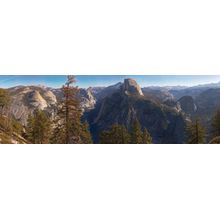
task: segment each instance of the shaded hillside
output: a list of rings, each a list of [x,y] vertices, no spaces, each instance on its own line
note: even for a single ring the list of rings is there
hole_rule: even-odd
[[[189,115],[194,115],[196,112],[197,111],[197,107],[194,100],[191,96],[185,96],[181,97],[178,101],[178,102],[182,111]]]
[[[195,100],[196,104],[198,108],[196,114],[197,116],[201,118],[201,119],[204,123],[206,125],[207,129],[208,137],[211,131],[211,125],[213,117],[218,109],[220,109],[220,88],[215,88],[217,89],[209,89],[200,94]]]
[[[90,124],[91,131],[95,142],[98,142],[100,132],[109,128],[112,124],[116,123],[125,125],[130,130],[132,124],[135,119],[138,119],[142,127],[142,128],[146,127],[150,133],[153,139],[153,143],[184,143],[184,138],[185,120],[182,114],[164,105],[149,100],[143,96],[138,87],[137,86],[136,91],[133,86],[131,92],[127,93],[128,86],[122,86],[120,91],[116,92],[110,96],[107,97],[101,101],[97,104],[95,109],[89,112],[86,116],[87,119]]]

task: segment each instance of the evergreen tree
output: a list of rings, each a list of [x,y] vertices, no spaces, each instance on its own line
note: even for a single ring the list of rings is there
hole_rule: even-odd
[[[193,121],[190,125],[187,126],[188,142],[190,144],[201,144],[205,143],[205,130],[203,126],[202,127],[201,123],[199,119],[196,119],[194,123]]]
[[[82,143],[85,144],[92,144],[93,142],[92,143],[92,138],[90,133],[89,130],[89,126],[87,122],[85,122],[81,124],[81,135]]]
[[[12,117],[10,111],[10,102],[11,100],[8,91],[5,89],[0,88],[0,108],[1,126],[8,132],[12,135]],[[3,117],[4,114],[4,119]]]
[[[7,90],[0,88],[0,112],[1,116],[3,115],[4,111],[5,109],[7,113],[8,110],[10,101],[10,97],[7,91]]]
[[[107,131],[103,131],[100,135],[100,143],[103,144],[128,144],[130,141],[130,136],[126,128],[122,125],[115,124]]]
[[[29,143],[34,143],[34,138],[35,140],[34,133],[34,125],[35,121],[34,123],[34,118],[32,114],[29,114],[28,117],[27,122],[27,124],[25,128],[26,133],[25,131],[25,135],[24,137],[29,141],[31,142]]]
[[[99,143],[102,144],[113,144],[112,141],[111,133],[109,129],[108,131],[102,131],[99,136]]]
[[[145,144],[152,144],[152,138],[150,134],[146,128],[144,128],[142,136],[142,143]]]
[[[27,138],[31,143],[36,144],[45,144],[49,143],[51,132],[51,122],[49,118],[45,112],[41,110],[36,110],[33,115],[29,115],[26,129],[27,137]]]
[[[143,138],[143,133],[142,133],[140,124],[138,120],[136,119],[133,124],[131,134],[131,144],[142,144]]]
[[[220,108],[216,113],[212,121],[212,129],[213,137],[220,136]]]
[[[66,84],[64,85],[62,89],[63,93],[63,98],[60,103],[56,118],[55,119],[54,124],[54,128],[52,140],[53,143],[70,144],[75,144],[90,143],[92,142],[90,133],[88,128],[88,124],[87,123],[83,124],[81,120],[82,111],[80,107],[80,103],[78,97],[78,88],[70,85],[74,83],[75,83],[75,77],[73,76],[68,76],[68,80]]]
[[[130,135],[128,131],[124,125],[121,125],[120,128],[121,140],[121,144],[129,144],[130,143],[130,139],[131,139]]]

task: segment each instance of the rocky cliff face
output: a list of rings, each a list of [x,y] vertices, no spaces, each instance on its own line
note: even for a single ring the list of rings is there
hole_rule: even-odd
[[[36,108],[41,109],[39,110],[43,110],[47,107],[47,103],[46,101],[42,96],[39,91],[35,90],[31,90],[33,91],[28,92],[25,98],[26,98],[27,104],[28,102],[30,106]]]
[[[123,84],[122,87],[122,92],[127,95],[138,95],[143,96],[143,93],[140,87],[134,79],[125,79]]]
[[[56,106],[57,100],[55,95],[47,88],[40,87],[34,86],[24,86],[22,87],[16,87],[9,89],[9,93],[11,97],[11,106],[10,108],[12,113],[16,120],[20,121],[22,124],[26,124],[27,122],[28,115],[34,111],[35,109],[39,109],[47,111],[52,114],[52,110],[56,108]]]
[[[90,124],[92,134],[95,142],[98,142],[98,136],[100,132],[107,129],[115,123],[124,124],[130,130],[132,124],[135,119],[138,119],[141,124],[142,128],[146,127],[152,135],[154,143],[183,143],[185,137],[180,134],[184,134],[185,124],[185,120],[184,115],[177,111],[164,105],[157,103],[145,98],[138,84],[134,80],[128,79],[124,83],[121,87],[122,88],[111,95],[106,97],[98,103],[94,109],[85,115],[86,118]]]
[[[61,89],[54,89],[45,87],[35,86],[19,86],[8,89],[11,97],[11,112],[15,118],[15,119],[19,121],[24,125],[27,123],[27,119],[29,114],[33,112],[36,109],[44,110],[48,112],[52,117],[57,108],[58,101],[62,99],[63,94]],[[83,112],[88,110],[93,109],[96,103],[96,100],[92,94],[90,89],[79,89],[79,94],[78,92],[81,107]]]
[[[80,88],[78,92],[78,96],[80,103],[81,108],[83,112],[86,111],[90,111],[88,110],[93,109],[96,103],[96,99],[93,94],[92,88],[91,87],[87,89],[81,88]],[[62,89],[52,89],[53,95],[54,93],[58,101],[62,100],[63,98],[63,94]]]
[[[190,96],[183,96],[183,97],[179,99],[177,103],[178,103],[182,111],[186,113],[187,114],[193,115],[196,112],[197,108],[196,103],[195,105],[194,99]]]
[[[96,104],[96,100],[93,95],[91,89],[92,88],[87,88],[89,89],[79,89],[79,94],[80,104],[83,111],[87,111],[94,108],[95,104]]]

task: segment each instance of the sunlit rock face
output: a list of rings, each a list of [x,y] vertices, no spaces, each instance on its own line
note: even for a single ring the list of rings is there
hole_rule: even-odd
[[[80,102],[81,110],[82,108],[83,112],[85,111],[89,111],[87,110],[93,109],[96,103],[96,99],[94,97],[92,93],[91,88],[87,88],[89,89],[79,89],[79,93],[78,93]]]
[[[134,79],[132,79],[128,78],[130,79],[126,79],[125,78],[124,83],[122,86],[122,91],[127,95],[138,95],[143,96],[143,93],[140,87]]]
[[[28,115],[33,113],[37,109],[46,111],[49,115],[53,116],[54,113],[57,109],[59,101],[63,99],[63,94],[62,89],[57,89],[39,86],[19,86],[8,89],[11,97],[11,112],[15,119],[19,121],[24,125],[27,123]],[[93,95],[90,88],[88,89],[79,89],[78,94],[80,105],[82,112],[88,111],[94,108],[95,104],[96,104],[96,100]]]
[[[77,97],[80,104],[80,105],[82,112],[88,111],[94,108],[94,107],[96,103],[96,99],[93,94],[92,92],[92,88],[91,87],[87,89],[81,88],[80,87],[77,93]],[[51,89],[51,90],[56,97],[58,101],[58,102],[62,100],[64,98],[62,89]]]
[[[53,105],[57,103],[57,99],[55,95],[52,91],[49,90],[45,92],[44,95],[45,99],[49,105]]]
[[[35,90],[34,90],[30,92],[29,92],[27,96],[26,95],[26,100],[30,106],[37,108],[41,110],[43,110],[48,106],[46,101],[41,95],[39,91]]]
[[[27,123],[28,115],[34,111],[34,110],[38,109],[47,111],[49,114],[54,111],[51,110],[56,108],[57,101],[56,97],[53,92],[49,90],[49,88],[37,86],[17,86],[19,87],[14,87],[9,89],[9,91],[11,98],[11,107],[10,107],[12,115],[23,124],[25,125]]]

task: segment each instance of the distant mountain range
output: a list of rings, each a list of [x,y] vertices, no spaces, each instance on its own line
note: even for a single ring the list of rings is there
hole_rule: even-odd
[[[90,87],[87,89],[80,88],[78,95],[83,113],[83,119],[89,122],[90,128],[94,141],[98,142],[100,132],[107,129],[114,123],[124,124],[129,130],[132,123],[135,119],[139,120],[143,128],[146,127],[152,135],[154,143],[183,143],[185,140],[184,131],[187,123],[196,117],[201,117],[202,121],[206,124],[209,129],[211,120],[215,112],[220,106],[220,82],[216,83],[195,86],[191,87],[179,86],[173,86],[155,87],[153,86],[141,88],[134,79],[126,79],[122,82],[106,87]],[[10,109],[16,120],[20,121],[24,126],[27,122],[28,115],[38,108],[46,111],[52,118],[56,110],[58,101],[62,98],[62,90],[58,89],[41,86],[19,86],[11,88],[7,88],[12,99]]]

